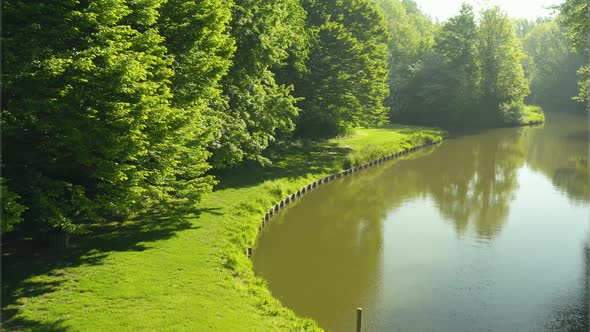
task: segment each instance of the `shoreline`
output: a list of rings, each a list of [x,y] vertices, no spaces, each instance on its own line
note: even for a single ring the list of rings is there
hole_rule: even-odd
[[[261,216],[267,216],[266,222],[271,222],[269,206],[280,209],[290,203],[293,196],[307,191],[332,180],[409,154],[422,148],[439,144],[444,136],[442,131],[429,128],[395,125],[387,128],[361,129],[353,136],[313,144],[283,156],[270,167],[259,167],[252,170],[239,170],[222,179],[220,185],[202,201],[198,212],[179,221],[164,221],[154,217],[96,226],[96,234],[84,239],[73,239],[72,247],[57,257],[33,252],[35,258],[27,267],[17,264],[27,260],[20,251],[5,257],[5,271],[11,271],[3,277],[3,326],[8,329],[72,330],[239,330],[246,326],[255,331],[276,330],[322,330],[313,320],[297,316],[272,296],[264,280],[254,274],[247,248],[253,248],[261,227]],[[32,289],[45,284],[53,285],[40,293],[19,291],[27,288]]]
[[[281,330],[309,331],[322,330],[313,320],[298,316],[273,297],[264,280],[254,274],[251,255],[261,230],[274,215],[306,193],[332,180],[402,157],[426,147],[439,145],[446,135],[443,131],[426,127],[394,125],[386,128],[360,129],[354,135],[291,149],[289,154],[281,155],[271,166],[237,170],[221,180],[220,185],[201,202],[199,212],[172,222],[169,217],[148,216],[123,222],[96,226],[97,234],[83,240],[75,239],[70,252],[57,255],[33,253],[34,259],[18,253],[4,257],[4,269],[14,275],[3,275],[3,326],[8,329],[57,330],[133,330],[137,329],[178,330],[239,330],[248,325],[252,331]],[[46,285],[54,285],[38,293],[21,290]],[[28,259],[33,262],[27,267],[17,264]]]

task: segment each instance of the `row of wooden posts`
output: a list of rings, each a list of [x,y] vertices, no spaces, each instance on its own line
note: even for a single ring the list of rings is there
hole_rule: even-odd
[[[352,174],[364,169],[380,164],[386,161],[398,158],[423,148],[435,145],[442,141],[434,141],[425,144],[401,151],[397,153],[374,160],[368,162],[325,177],[317,180],[301,188],[295,192],[289,195],[282,200],[271,207],[264,216],[259,226],[259,230],[262,230],[266,224],[270,221],[271,217],[276,214],[282,209],[297,199],[321,185],[334,180],[338,178]],[[252,248],[247,248],[246,253],[250,258],[253,252]]]

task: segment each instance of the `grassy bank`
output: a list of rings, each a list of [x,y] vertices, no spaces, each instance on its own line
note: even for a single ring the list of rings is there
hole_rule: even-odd
[[[201,330],[236,331],[312,330],[319,329],[313,321],[297,317],[273,298],[262,280],[253,274],[251,262],[244,253],[245,248],[253,246],[261,217],[270,206],[287,194],[314,180],[349,166],[441,138],[441,131],[405,126],[391,126],[386,128],[358,130],[355,135],[322,143],[296,144],[289,147],[289,153],[276,156],[269,167],[245,167],[221,178],[220,186],[201,203],[199,211],[187,216],[163,216],[153,215],[123,222],[93,226],[93,236],[74,239],[72,248],[48,251],[29,239],[13,240],[3,244],[3,278],[2,282],[3,328],[52,331],[73,330],[95,331],[112,330]]]
[[[530,105],[524,105],[524,107],[522,110],[521,121],[520,123],[524,125],[542,123],[545,119],[543,111],[541,107],[540,106]]]
[[[512,104],[506,107],[507,115],[505,115],[506,120],[506,124],[510,126],[519,126],[537,124],[543,123],[545,120],[543,109],[539,106],[533,105],[528,105],[520,103],[521,104]]]

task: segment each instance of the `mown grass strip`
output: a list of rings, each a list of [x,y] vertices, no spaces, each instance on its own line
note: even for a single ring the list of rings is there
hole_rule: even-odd
[[[223,331],[320,330],[313,320],[298,317],[272,297],[263,280],[254,275],[251,262],[245,254],[245,248],[254,246],[261,218],[272,205],[304,185],[348,167],[442,138],[443,131],[406,126],[390,126],[376,129],[360,129],[352,136],[319,143],[302,143],[289,146],[289,153],[279,153],[268,167],[244,167],[223,176],[217,189],[202,202],[198,211],[188,216],[151,216],[94,227],[94,235],[73,240],[74,245],[66,251],[49,251],[27,238],[5,244],[3,255],[3,327],[7,329],[55,331],[158,330],[197,331],[210,330]]]

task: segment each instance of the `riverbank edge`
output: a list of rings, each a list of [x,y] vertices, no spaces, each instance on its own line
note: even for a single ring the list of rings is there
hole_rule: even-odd
[[[422,144],[418,144],[395,153],[385,155],[368,161],[363,163],[356,164],[349,168],[318,178],[304,185],[298,189],[283,197],[270,207],[262,217],[258,227],[253,245],[250,247],[243,248],[244,255],[250,259],[253,255],[257,240],[266,225],[272,222],[273,217],[306,194],[309,193],[323,185],[342,177],[352,175],[363,170],[383,163],[387,161],[398,159],[414,152],[441,144],[448,133],[443,133],[440,139]],[[541,120],[523,121],[507,127],[526,127],[530,126],[541,125],[545,123],[544,114],[541,112]],[[317,326],[315,321],[304,318],[303,318],[306,325],[305,331],[324,331]],[[266,286],[266,281],[264,281],[265,291],[271,292]],[[273,297],[273,300],[278,300]]]
[[[389,150],[379,157],[356,163],[350,167],[342,170],[343,167],[338,167],[330,171],[318,174],[310,181],[306,182],[302,187],[299,183],[308,177],[293,179],[288,187],[300,188],[295,190],[291,190],[288,194],[276,195],[271,188],[267,194],[275,203],[270,205],[262,216],[258,213],[257,218],[259,222],[254,233],[250,235],[246,241],[247,245],[241,248],[242,256],[248,261],[246,274],[255,279],[255,283],[263,287],[263,294],[259,293],[261,302],[269,306],[263,309],[262,319],[268,314],[282,316],[286,321],[279,325],[282,329],[290,331],[325,331],[312,319],[298,316],[289,308],[285,306],[273,296],[264,279],[255,275],[251,258],[254,253],[254,249],[264,227],[271,223],[274,217],[293,202],[323,185],[345,176],[353,175],[361,171],[381,164],[385,162],[400,159],[420,150],[441,144],[448,133],[442,130],[428,128],[439,132],[438,136],[433,140],[422,131],[418,130],[414,135],[408,135],[407,140],[418,139],[426,142],[416,142],[408,147],[402,147],[402,144],[394,144]],[[242,265],[236,262],[240,260],[228,255],[225,259],[224,267],[237,271],[242,270],[235,265]],[[348,155],[339,155],[333,159],[340,159],[346,165]],[[269,304],[267,296],[272,300]],[[390,153],[392,149],[398,151]],[[351,152],[358,152],[356,149]]]
[[[267,210],[259,226],[259,231],[261,231],[274,215],[278,214],[281,210],[285,208],[291,203],[324,184],[331,182],[339,178],[354,174],[360,171],[383,163],[384,162],[396,159],[425,148],[434,146],[440,144],[444,140],[438,140],[415,146],[396,153],[386,155],[352,167],[339,172],[333,173],[305,185],[296,191],[286,196]],[[253,248],[250,247],[245,250],[246,256],[251,257],[253,253]]]
[[[248,257],[248,248],[254,248],[264,224],[272,222],[269,211],[281,206],[289,196],[289,205],[293,194],[309,192],[320,185],[396,158],[401,158],[425,147],[438,145],[446,135],[443,131],[425,127],[404,126],[401,130],[386,128],[387,145],[384,150],[364,148],[379,146],[374,140],[375,132],[371,132],[351,146],[349,138],[335,139],[336,145],[348,150],[330,151],[323,147],[316,150],[334,163],[320,167],[301,166],[319,158],[317,154],[303,154],[304,163],[296,163],[289,159],[282,163],[276,162],[276,174],[249,179],[244,183],[236,183],[235,178],[249,178],[252,172],[236,171],[232,179],[222,179],[222,185],[204,199],[200,206],[203,212],[198,215],[185,217],[191,228],[173,232],[175,239],[150,240],[146,250],[139,252],[129,251],[110,253],[108,265],[83,266],[75,268],[66,267],[68,281],[45,298],[33,297],[20,298],[9,308],[18,311],[16,324],[6,328],[24,329],[31,323],[65,329],[102,331],[127,329],[190,330],[242,330],[247,325],[251,331],[285,330],[290,331],[319,331],[323,330],[313,320],[298,316],[272,296],[265,280],[255,275],[252,262]],[[144,304],[127,299],[121,302],[117,312],[103,310],[106,302],[111,304],[116,293],[133,294],[141,287],[152,291],[142,295]],[[89,278],[96,279],[96,274],[110,273],[115,269],[116,285],[106,280],[99,285],[87,282]],[[183,284],[181,288],[165,289],[170,293],[161,303],[157,297],[162,288],[168,288],[170,283]],[[76,294],[87,294],[87,302],[96,310],[89,311],[83,300],[81,306]],[[184,271],[166,280],[162,270]],[[42,274],[46,282],[52,282],[63,276]],[[164,305],[175,309],[173,313],[164,311]],[[293,175],[293,167],[302,169]],[[160,284],[153,288],[154,279]],[[349,158],[353,153],[355,157],[351,163]]]
[[[253,247],[259,234],[260,219],[276,201],[284,200],[289,193],[330,176],[337,177],[347,165],[356,164],[346,170],[347,174],[379,164],[388,156],[404,156],[422,146],[438,144],[447,134],[441,130],[425,127],[394,125],[386,127],[360,130],[353,136],[315,143],[282,156],[273,163],[273,173],[262,167],[236,171],[221,180],[220,185],[200,203],[200,213],[187,216],[177,225],[141,219],[105,225],[107,229],[87,240],[77,239],[72,248],[91,256],[96,253],[92,241],[98,240],[100,245],[117,249],[99,253],[100,258],[89,264],[80,263],[80,256],[66,254],[56,262],[55,257],[37,258],[34,264],[20,265],[26,278],[18,279],[2,289],[12,293],[3,304],[3,326],[9,330],[90,330],[97,331],[120,330],[243,330],[246,326],[253,331],[322,331],[314,320],[300,317],[273,297],[264,280],[254,274],[252,262],[244,253],[246,248]],[[22,289],[49,284],[53,286],[42,293],[22,293]],[[114,239],[110,232],[113,228],[123,237]],[[154,233],[164,233],[165,237],[154,238]],[[143,230],[139,234],[135,231],[139,226]]]
[[[366,162],[357,164],[347,169],[326,175],[304,185],[298,189],[285,196],[276,203],[271,206],[262,217],[255,236],[254,242],[252,247],[248,247],[243,249],[245,257],[251,258],[258,239],[265,226],[269,224],[275,216],[292,203],[323,185],[343,177],[353,175],[361,171],[384,163],[388,161],[396,160],[423,149],[436,146],[442,143],[447,134],[442,132],[440,139],[428,142],[403,149],[398,152],[384,155]],[[318,326],[316,322],[311,319],[295,316],[297,319],[301,319],[302,325],[297,326],[296,331],[300,328],[305,331],[325,331]],[[288,310],[290,314],[294,314],[289,307],[285,307],[276,298],[272,297],[273,300],[279,302],[280,306]],[[266,292],[270,293],[270,291],[266,286],[266,281],[264,281],[264,287]],[[253,274],[253,265],[249,266]],[[292,325],[288,330],[294,330]]]

